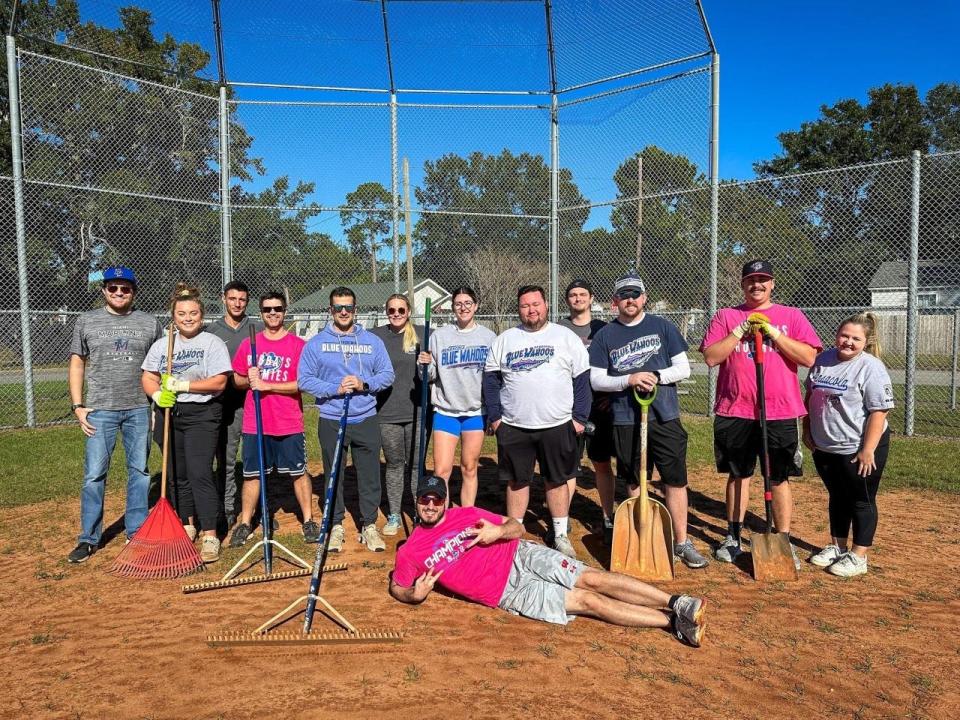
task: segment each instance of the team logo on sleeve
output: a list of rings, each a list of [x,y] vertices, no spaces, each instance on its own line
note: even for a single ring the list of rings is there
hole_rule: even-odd
[[[536,368],[549,362],[553,357],[555,353],[555,348],[551,345],[541,345],[521,349],[507,353],[506,358],[506,366],[510,372],[529,372]]]
[[[892,385],[886,383],[883,388],[883,393],[885,401],[894,401],[894,395]]]
[[[654,356],[660,352],[662,344],[660,336],[656,334],[651,334],[633,340],[624,345],[609,352],[611,369],[621,372],[638,371]]]

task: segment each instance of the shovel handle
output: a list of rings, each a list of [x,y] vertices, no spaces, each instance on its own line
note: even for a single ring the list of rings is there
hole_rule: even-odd
[[[633,389],[633,395],[635,400],[641,408],[649,408],[654,401],[657,395],[657,390],[658,386],[654,385],[651,391],[643,392],[638,391],[636,385]]]
[[[761,330],[757,329],[754,334],[754,355],[756,374],[758,411],[761,434],[761,472],[764,483],[764,499],[766,518],[767,532],[772,533],[774,529],[772,506],[772,493],[768,433],[766,412],[764,374],[763,367],[764,353],[763,334]]]

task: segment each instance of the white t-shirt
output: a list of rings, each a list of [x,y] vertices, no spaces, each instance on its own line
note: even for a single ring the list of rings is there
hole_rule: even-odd
[[[232,371],[232,364],[227,347],[223,340],[208,332],[204,331],[191,338],[185,340],[179,333],[175,334],[173,360],[173,375],[181,380],[197,380]],[[167,337],[156,341],[150,348],[142,364],[141,369],[164,374],[166,370]],[[177,403],[205,403],[222,393],[191,393],[178,393]]]
[[[503,383],[500,395],[502,420],[510,425],[527,429],[540,429],[554,427],[571,420],[573,407],[573,379],[589,370],[589,356],[580,338],[569,329],[554,323],[549,322],[537,332],[531,332],[520,326],[508,329],[496,338],[487,357],[485,372],[501,372]]]
[[[863,351],[852,360],[840,361],[834,347],[819,354],[806,380],[811,435],[817,449],[834,454],[850,454],[858,452],[862,443],[867,417],[872,411],[893,409],[894,405],[892,383],[883,361]]]

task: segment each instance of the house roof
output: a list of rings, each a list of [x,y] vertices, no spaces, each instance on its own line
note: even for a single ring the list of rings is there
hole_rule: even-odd
[[[917,273],[918,288],[951,287],[960,286],[960,269],[953,263],[941,260],[918,260]],[[875,272],[868,285],[868,290],[880,290],[907,289],[909,276],[907,261],[886,261],[881,263]]]
[[[388,297],[395,292],[393,280],[385,282],[354,284],[348,286],[355,293],[357,304],[360,309],[375,308],[382,308]],[[294,312],[309,312],[326,311],[329,306],[329,296],[331,291],[341,283],[328,285],[290,304],[290,310]],[[446,297],[447,291],[434,281],[428,278],[415,283],[414,288],[415,294],[428,287]]]

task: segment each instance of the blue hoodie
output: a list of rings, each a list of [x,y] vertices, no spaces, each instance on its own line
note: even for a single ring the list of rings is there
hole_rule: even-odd
[[[322,331],[308,341],[301,355],[298,368],[298,385],[301,390],[314,396],[321,417],[339,421],[343,408],[343,400],[337,393],[341,380],[348,375],[355,375],[368,385],[368,392],[356,392],[350,401],[348,423],[355,424],[376,414],[376,393],[392,385],[394,378],[394,371],[386,349],[381,339],[372,333],[355,324],[349,333],[342,334],[334,330],[330,322]]]

